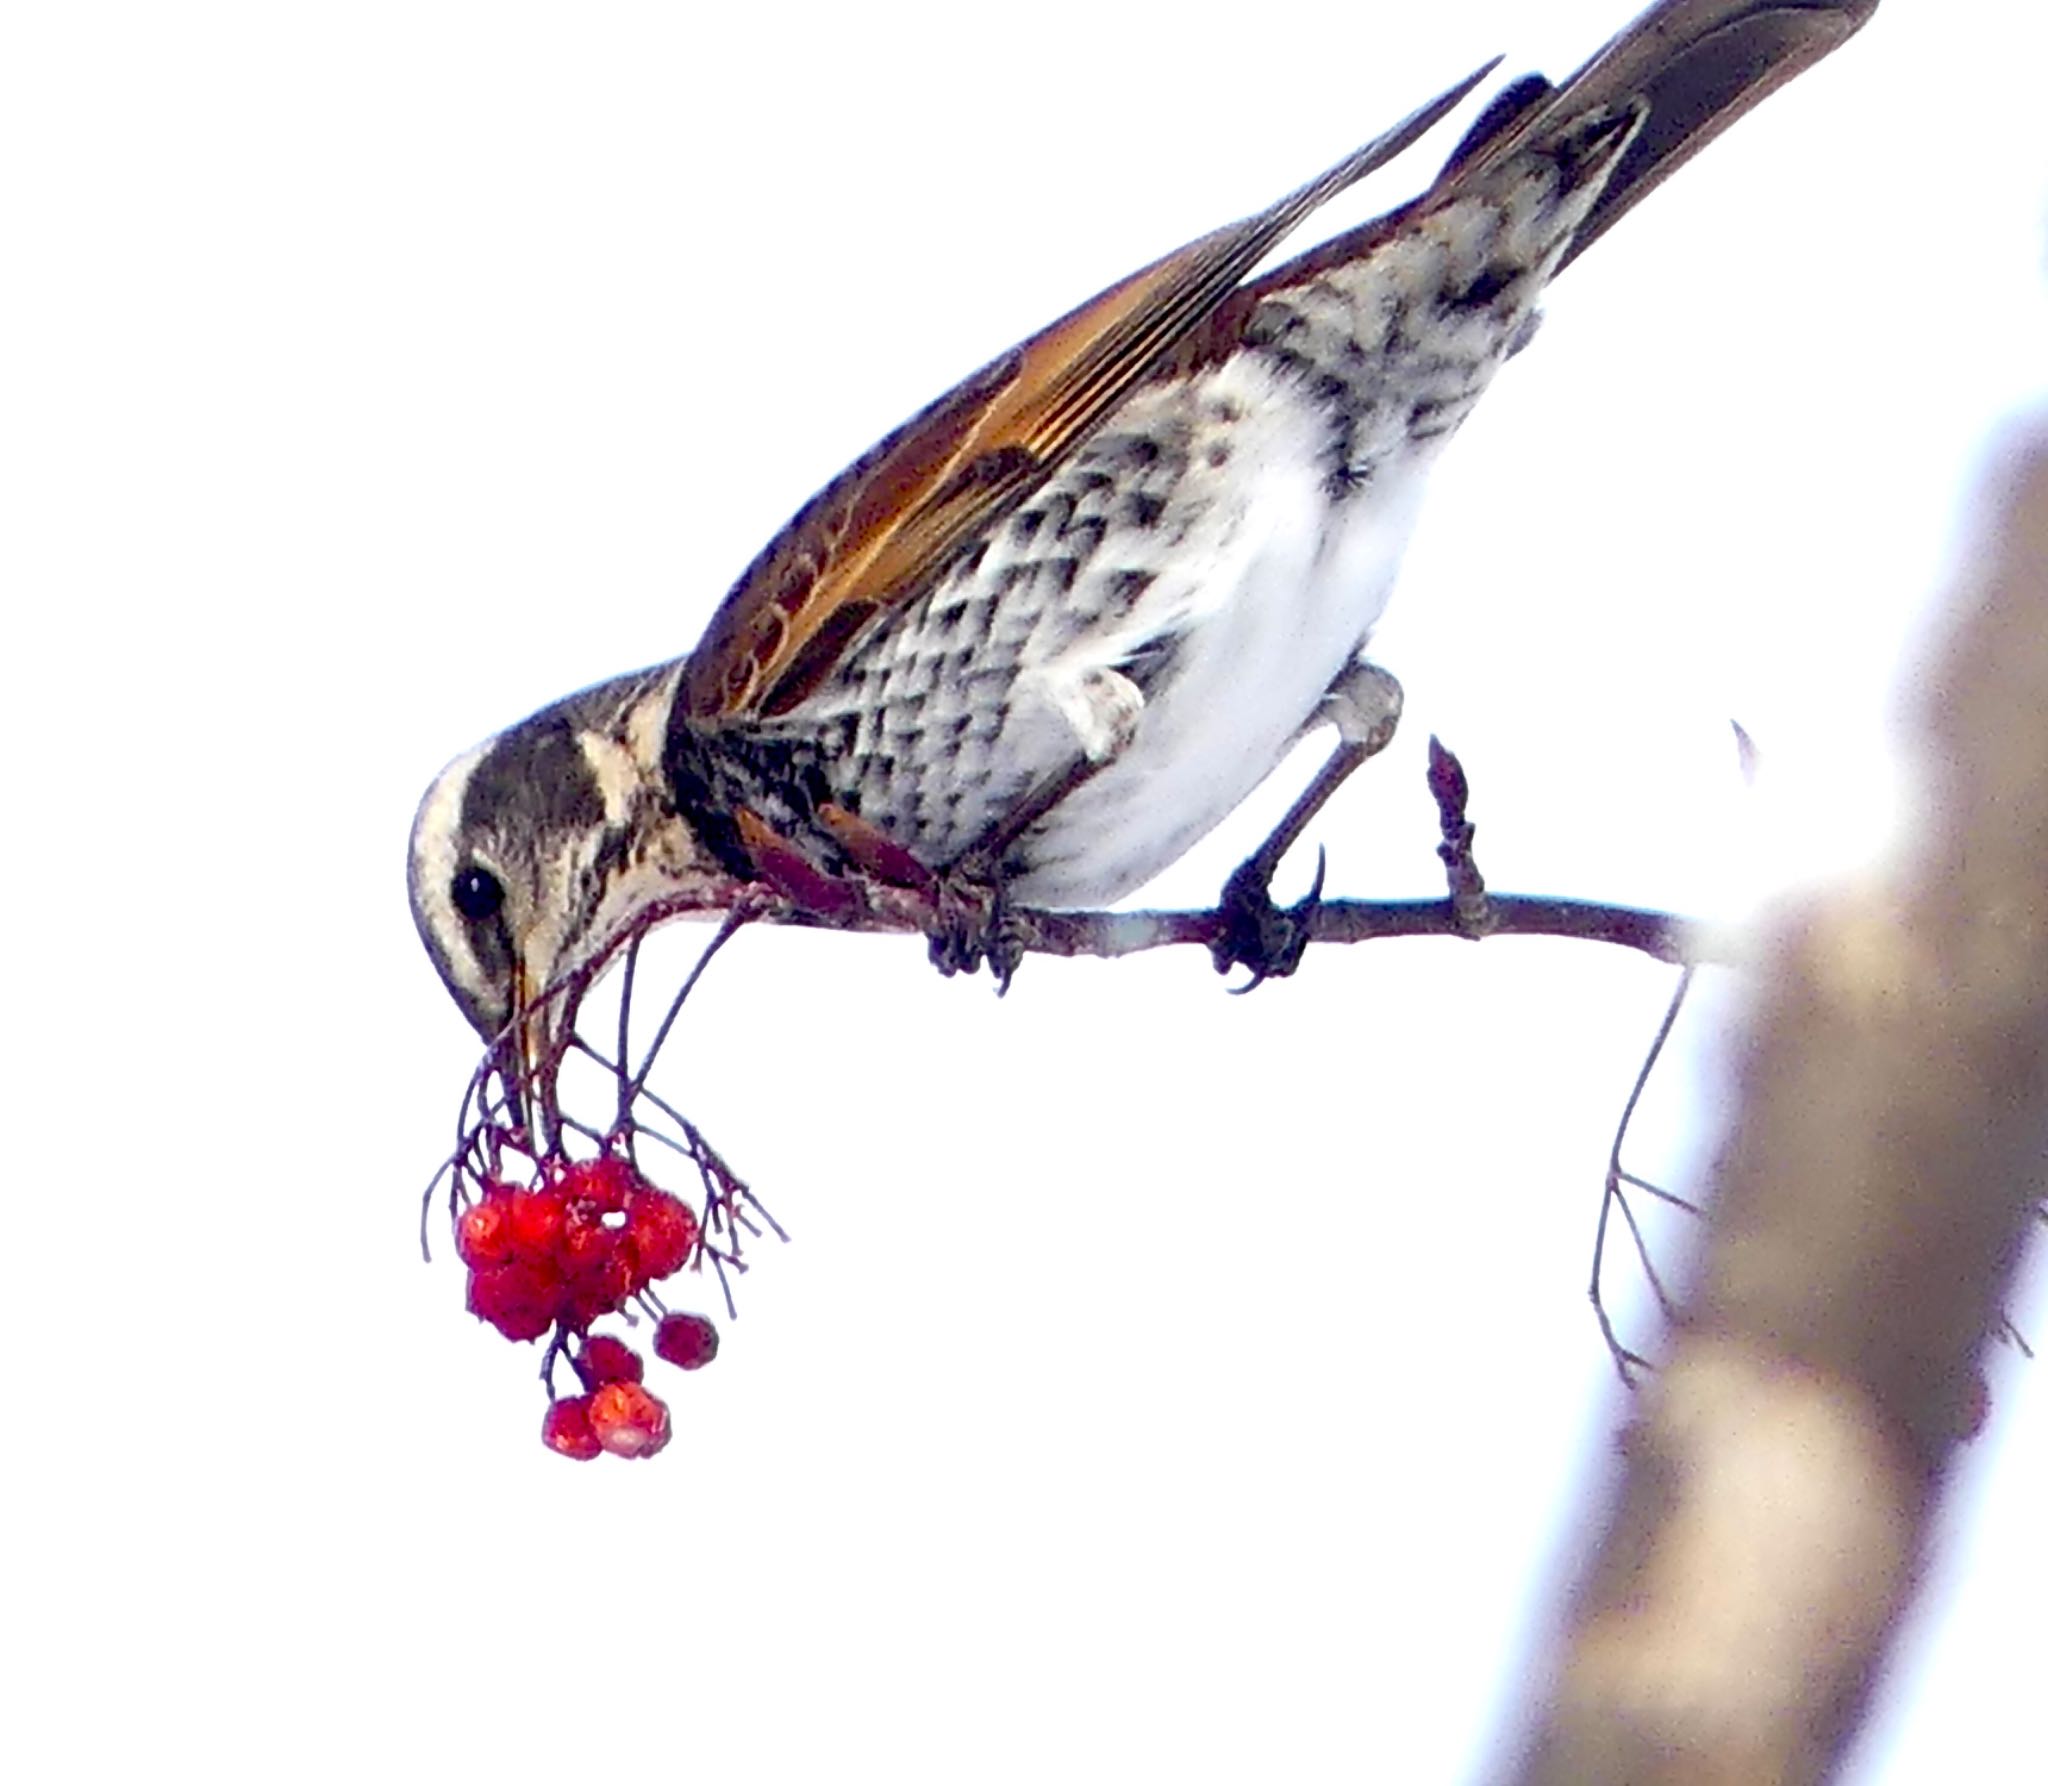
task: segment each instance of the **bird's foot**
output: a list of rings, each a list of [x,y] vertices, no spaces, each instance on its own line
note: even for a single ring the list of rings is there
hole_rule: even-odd
[[[1314,916],[1321,902],[1326,860],[1319,850],[1314,882],[1305,897],[1292,907],[1277,907],[1269,893],[1272,863],[1262,851],[1247,859],[1228,879],[1218,904],[1222,925],[1210,948],[1218,973],[1227,973],[1240,964],[1250,970],[1250,980],[1230,990],[1237,993],[1248,992],[1268,979],[1290,976],[1298,967],[1314,929]]]
[[[1026,950],[1023,928],[1012,919],[1005,893],[1005,878],[999,857],[972,852],[937,874],[933,896],[933,919],[927,934],[929,958],[944,976],[973,972],[985,962],[995,979],[999,996],[1006,992]]]

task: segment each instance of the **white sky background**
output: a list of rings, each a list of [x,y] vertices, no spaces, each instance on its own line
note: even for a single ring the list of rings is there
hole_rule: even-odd
[[[1481,1775],[1623,1409],[1582,1293],[1604,1149],[1670,976],[1620,954],[1558,943],[1394,944],[1317,956],[1300,980],[1234,1001],[1197,956],[1026,967],[1010,999],[932,974],[913,942],[749,933],[704,983],[663,1081],[796,1236],[762,1252],[715,1368],[666,1383],[678,1437],[655,1464],[570,1466],[540,1450],[533,1358],[468,1320],[454,1262],[417,1263],[414,1213],[475,1051],[412,937],[400,855],[420,788],[457,749],[577,685],[685,649],[734,574],[798,501],[875,436],[991,353],[1155,253],[1270,200],[1493,52],[1561,75],[1623,20],[1627,0],[1195,10],[1096,3],[1018,8],[891,6],[692,23],[671,7],[22,7],[0,25],[0,432],[13,812],[15,1112],[10,1747],[50,1781],[200,1765],[227,1781],[402,1773],[537,1781],[622,1762],[682,1779],[1471,1779]],[[1405,733],[1321,824],[1336,891],[1406,896],[1435,886],[1421,752],[1432,728],[1464,754],[1493,885],[1723,912],[1878,849],[1898,813],[1903,702],[1988,438],[2048,386],[2040,95],[2048,22],[2008,0],[1890,1],[1858,42],[1735,130],[1579,264],[1444,464],[1379,653],[1409,690]],[[2033,1752],[2048,1485],[2048,1368],[2003,1357],[1916,1627],[1856,1777],[1886,1783],[2000,1774]],[[1683,1186],[1713,1132],[1727,987],[1701,1003],[1647,1110],[1635,1167]],[[1281,787],[1153,890],[1154,902],[1204,902],[1284,800]],[[1451,129],[1373,191],[1378,206],[1424,182]],[[1739,786],[1729,716],[1767,753],[1764,788]],[[2016,1313],[2048,1334],[2038,1278]]]

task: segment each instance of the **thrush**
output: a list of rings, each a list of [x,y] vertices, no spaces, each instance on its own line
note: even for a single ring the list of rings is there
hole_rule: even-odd
[[[1393,732],[1400,686],[1363,655],[1390,593],[1431,466],[1504,362],[1528,340],[1547,283],[1710,138],[1859,29],[1877,0],[1668,0],[1645,11],[1565,83],[1526,77],[1497,94],[1420,197],[1254,278],[1258,263],[1317,207],[1414,144],[1492,72],[1483,68],[1270,208],[1165,255],[991,361],[884,439],[808,502],[740,577],[687,657],[578,692],[466,752],[433,782],[413,824],[409,888],[419,932],[457,1004],[487,1041],[507,1035],[580,983],[654,914],[718,910],[765,884],[793,911],[830,919],[888,882],[929,892],[934,956],[950,970],[1002,953],[1004,909],[1093,907],[1125,897],[1171,863],[1243,801],[1305,732],[1333,723],[1339,740],[1325,770],[1228,888],[1224,959],[1284,972],[1300,945],[1264,892],[1274,862],[1336,785]]]

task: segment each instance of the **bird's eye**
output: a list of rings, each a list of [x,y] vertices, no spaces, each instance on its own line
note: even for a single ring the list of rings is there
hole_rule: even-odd
[[[450,886],[450,897],[458,912],[468,921],[481,922],[494,917],[502,907],[505,891],[502,882],[487,869],[472,864],[457,871]]]

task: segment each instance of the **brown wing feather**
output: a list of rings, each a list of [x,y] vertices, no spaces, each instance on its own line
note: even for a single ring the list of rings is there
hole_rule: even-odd
[[[1491,63],[1263,213],[1205,236],[1125,279],[969,377],[867,453],[808,503],[744,574],[716,613],[684,672],[683,710],[699,720],[779,713],[817,685],[871,619],[922,594],[958,552],[985,534],[1050,473],[1113,408],[1222,303],[1277,241],[1320,204],[1398,154],[1451,110],[1495,66]]]

